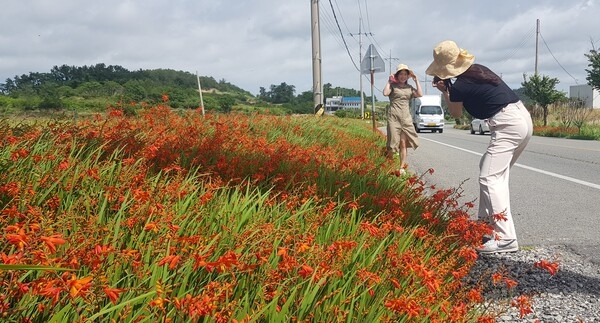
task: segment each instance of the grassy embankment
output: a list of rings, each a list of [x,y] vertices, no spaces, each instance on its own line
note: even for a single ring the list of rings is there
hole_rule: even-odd
[[[118,111],[85,121],[3,126],[0,135],[0,192],[1,216],[0,315],[8,322],[80,322],[84,321],[153,322],[205,321],[210,322],[276,322],[299,321],[343,322],[440,322],[493,321],[493,313],[484,313],[480,287],[462,283],[477,258],[474,248],[488,227],[469,220],[470,204],[458,205],[457,190],[445,189],[425,194],[430,188],[416,175],[400,177],[393,171],[395,166],[380,154],[386,140],[363,121],[336,118],[252,116],[237,114],[200,116],[196,111],[178,115],[165,106],[144,110],[138,117],[125,117]]]

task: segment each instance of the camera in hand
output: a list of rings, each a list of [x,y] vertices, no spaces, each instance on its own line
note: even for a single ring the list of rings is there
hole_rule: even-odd
[[[442,79],[437,76],[434,76],[433,80],[433,84],[437,84],[439,81],[443,81],[446,88],[447,89],[449,89],[450,88],[452,84],[450,79]]]

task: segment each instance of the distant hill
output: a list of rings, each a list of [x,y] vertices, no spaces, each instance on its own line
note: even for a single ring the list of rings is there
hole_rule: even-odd
[[[59,86],[67,86],[75,89],[85,83],[94,82],[102,83],[114,82],[122,86],[131,81],[141,82],[153,86],[172,87],[193,88],[197,89],[197,76],[188,72],[169,69],[139,70],[131,71],[121,66],[100,64],[79,67],[66,65],[55,66],[47,73],[32,72],[11,78],[0,84],[0,92],[7,95],[34,90],[44,85],[53,84]],[[217,81],[212,77],[206,76],[199,76],[203,90],[213,89],[217,91],[241,94],[252,96],[251,93],[223,80]]]
[[[100,64],[85,66],[54,66],[48,73],[32,72],[11,78],[0,84],[0,113],[9,113],[13,111],[42,110],[103,111],[109,106],[130,106],[133,110],[136,105],[142,107],[154,104],[161,104],[168,96],[168,105],[174,108],[194,109],[202,106],[207,110],[227,112],[235,108],[247,111],[262,110],[277,111],[285,114],[314,113],[312,90],[296,94],[294,86],[283,82],[278,85],[272,84],[268,87],[261,87],[261,93],[256,96],[245,90],[222,79],[218,81],[209,76],[200,76],[202,91],[202,103],[198,91],[198,80],[196,75],[188,72],[169,69],[135,70],[131,71],[121,66]],[[341,93],[346,93],[352,96],[360,96],[359,91],[335,87],[328,83],[322,88],[326,98]]]
[[[108,106],[139,105],[143,106],[160,103],[167,97],[171,108],[197,108],[201,106],[197,76],[188,72],[169,69],[137,70],[131,71],[121,66],[100,64],[79,67],[66,65],[55,66],[47,73],[32,72],[11,78],[0,84],[0,112],[7,113],[12,111],[43,110],[52,109],[57,110],[66,109],[70,110],[103,111]],[[207,109],[218,109],[227,111],[237,104],[256,101],[256,96],[224,80],[218,81],[209,76],[199,76],[204,98],[202,104]]]

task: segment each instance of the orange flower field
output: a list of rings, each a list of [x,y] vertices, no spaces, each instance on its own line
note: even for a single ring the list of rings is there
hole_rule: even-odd
[[[438,189],[422,181],[419,175],[395,174],[393,163],[380,154],[386,140],[362,121],[308,116],[277,117],[268,115],[177,113],[165,105],[141,110],[137,116],[126,116],[116,108],[94,118],[38,124],[3,125],[0,135],[0,258],[0,316],[4,322],[461,322],[493,322],[494,313],[485,312],[481,287],[463,283],[477,257],[475,248],[490,227],[470,220],[471,204],[459,205],[457,189]],[[528,299],[524,296],[515,303],[527,314]],[[541,267],[557,270],[551,263],[539,262]],[[512,282],[506,277],[493,276],[499,281]]]

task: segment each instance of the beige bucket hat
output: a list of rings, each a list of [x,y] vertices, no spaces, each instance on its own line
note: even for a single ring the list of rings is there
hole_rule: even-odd
[[[399,64],[396,69],[396,72],[393,74],[397,74],[399,71],[403,70],[407,70],[409,75],[409,77],[413,77],[415,75],[413,71],[405,64]]]
[[[442,79],[447,79],[455,77],[466,71],[474,62],[474,55],[470,54],[467,50],[458,47],[458,45],[453,41],[447,40],[439,43],[433,50],[433,56],[434,60],[426,70],[426,74],[434,76],[437,76]]]

